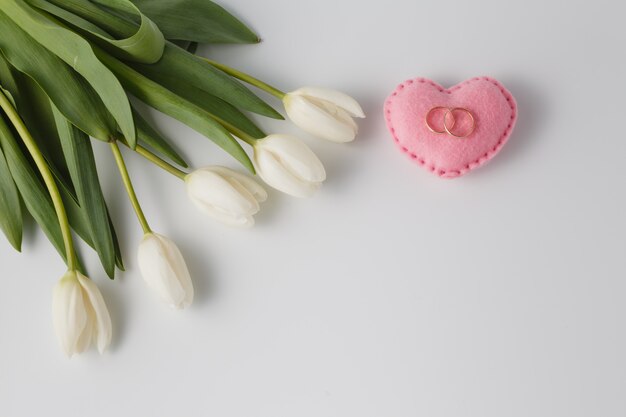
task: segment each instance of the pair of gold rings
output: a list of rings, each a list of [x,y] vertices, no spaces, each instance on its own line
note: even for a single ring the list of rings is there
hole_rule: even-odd
[[[438,134],[446,134],[458,138],[467,138],[476,130],[476,122],[474,116],[468,109],[460,107],[452,108],[437,106],[430,109],[425,118],[426,125],[431,132]],[[437,129],[431,125],[431,116],[438,111],[445,111],[443,118],[443,129]],[[465,114],[470,122],[468,127],[462,130],[464,131],[455,130],[457,123],[457,115],[461,114]]]

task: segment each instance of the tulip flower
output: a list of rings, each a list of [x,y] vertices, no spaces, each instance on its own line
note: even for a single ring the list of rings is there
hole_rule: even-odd
[[[267,193],[257,182],[245,175],[223,167],[206,167],[195,171],[185,177],[186,187],[189,198],[198,209],[209,216],[228,225],[238,227],[250,227],[254,225],[254,215],[260,211],[260,203],[267,199]]]
[[[267,184],[287,194],[297,197],[303,198],[312,196],[326,178],[324,166],[318,158],[306,144],[293,136],[273,134],[259,140],[254,145],[254,159],[258,174]]]
[[[138,260],[139,268],[144,279],[150,288],[157,293],[162,300],[176,309],[181,309],[189,306],[193,302],[194,291],[188,268],[180,251],[173,241],[161,235],[151,232],[145,234],[138,250]]]
[[[312,135],[335,142],[349,142],[354,140],[359,129],[353,118],[364,118],[365,114],[357,101],[343,93],[333,90],[318,88],[302,88],[286,94],[283,99],[284,106],[288,116],[299,127]]]
[[[68,271],[55,286],[53,294],[53,321],[56,334],[62,349],[68,357],[84,352],[94,342],[101,354],[109,346],[112,334],[111,320],[105,303],[99,290],[93,281],[76,271]]]

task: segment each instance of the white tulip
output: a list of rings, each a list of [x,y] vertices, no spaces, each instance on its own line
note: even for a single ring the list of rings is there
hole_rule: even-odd
[[[68,271],[55,286],[53,293],[53,321],[56,334],[62,349],[68,357],[84,352],[94,341],[101,354],[110,345],[112,333],[112,326],[110,316],[103,298],[95,283],[77,271]]]
[[[193,302],[194,290],[190,275],[184,259],[180,251],[173,241],[161,235],[154,233],[147,233],[140,244],[138,251],[138,262],[141,273],[148,286],[158,294],[163,301],[177,309],[188,307]]]
[[[254,146],[254,159],[258,174],[268,185],[290,195],[302,198],[309,197],[317,191],[326,178],[326,174],[323,164],[307,145],[293,136],[273,134],[257,141]]]
[[[187,193],[194,205],[202,212],[228,225],[238,227],[250,227],[254,225],[254,215],[260,211],[260,203],[267,199],[267,193],[257,182],[247,176],[224,167],[206,167],[193,172],[185,178]]]
[[[299,89],[285,95],[283,102],[288,116],[300,128],[318,137],[336,142],[349,142],[354,140],[359,129],[353,118],[364,118],[365,114],[357,101],[345,94],[334,90],[308,87]]]

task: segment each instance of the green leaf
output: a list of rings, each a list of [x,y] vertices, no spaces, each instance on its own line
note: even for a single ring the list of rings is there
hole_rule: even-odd
[[[2,53],[1,48],[0,49],[0,90],[2,90],[13,106],[13,107],[17,107],[15,96],[19,96],[19,89],[17,81],[15,75],[14,69],[6,59]]]
[[[13,76],[14,93],[16,105],[15,106],[29,131],[37,143],[59,185],[67,191],[78,202],[74,187],[70,178],[69,171],[63,153],[52,111],[49,98],[33,80],[26,75],[16,72]]]
[[[27,209],[42,229],[61,256],[67,262],[64,244],[56,213],[53,206],[52,201],[40,178],[33,169],[29,162],[22,152],[12,131],[7,124],[5,118],[0,116],[0,142],[10,171]]]
[[[116,126],[109,113],[98,96],[84,79],[56,56],[38,43],[11,21],[4,13],[0,12],[0,31],[3,35],[0,39],[0,47],[5,57],[16,69],[32,78],[46,93],[64,115],[74,124],[89,135],[101,140],[108,140],[111,136],[116,134]],[[19,85],[10,91],[14,94],[19,94]]]
[[[115,259],[117,268],[122,271],[125,271],[125,267],[122,254],[121,255],[121,250],[118,237],[113,223],[110,214],[107,207],[107,211],[109,219],[110,228],[112,232],[112,236],[114,244],[115,254]]]
[[[69,177],[69,173],[60,149],[60,143],[56,131],[56,127],[52,116],[48,98],[32,80],[24,75],[13,71],[0,53],[0,84],[7,86],[13,93],[15,97],[12,101],[32,136],[37,142],[44,157],[48,163],[49,167],[60,186],[60,190],[65,192],[77,203],[77,199],[73,185]],[[10,96],[9,91],[2,89],[6,96]],[[60,150],[55,151],[56,147]]]
[[[253,137],[259,139],[267,136],[264,132],[242,112],[228,103],[202,90],[196,88],[190,84],[185,79],[177,78],[178,79],[164,77],[155,72],[153,79],[166,88],[183,98],[203,109],[207,112],[236,127]]]
[[[183,167],[188,168],[188,164],[184,159],[160,133],[149,123],[145,120],[137,110],[133,108],[133,112],[137,129],[137,136],[140,143],[148,146],[159,153],[166,156],[174,162]]]
[[[54,106],[53,113],[65,158],[77,195],[80,207],[85,210],[91,238],[95,249],[108,276],[113,278],[115,273],[115,251],[107,209],[100,185],[93,152],[90,140],[88,136],[74,127]]]
[[[163,52],[165,39],[156,24],[139,11],[137,7],[127,0],[109,0],[105,3],[86,0],[27,0],[30,4],[47,12],[88,33],[105,49],[115,56],[125,59],[150,64],[159,60]],[[93,23],[102,25],[109,30],[114,29],[108,22],[116,18],[109,12],[98,7],[94,2],[102,4],[116,11],[131,15],[133,21],[140,22],[138,27],[129,22],[125,30],[111,32],[121,37],[121,39],[117,39]]]
[[[18,91],[18,88],[13,71],[10,65],[2,54],[0,49],[0,88],[10,100],[14,107],[16,107],[15,98],[14,100],[13,94]]]
[[[97,50],[98,57],[115,73],[128,91],[142,101],[156,109],[184,123],[209,138],[254,173],[254,167],[248,156],[240,145],[223,126],[211,118],[209,114],[199,107],[170,91],[159,84],[152,81],[118,60],[102,51]]]
[[[91,238],[91,229],[87,215],[85,210],[81,208],[78,204],[64,189],[60,189],[62,197],[71,227],[82,240],[93,249],[95,250],[94,244]],[[123,271],[124,267],[118,240],[115,230],[110,218],[110,214],[108,214],[110,226],[112,233],[116,256],[116,266]]]
[[[231,104],[236,107],[269,117],[277,119],[283,119],[282,115],[258,97],[241,83],[210,64],[203,59],[192,54],[170,42],[167,41],[162,59],[153,65],[139,64],[131,64],[134,68],[151,79],[162,79],[178,80],[183,79],[188,83]]]
[[[68,64],[77,72],[82,75],[97,93],[119,126],[127,140],[133,146],[136,141],[134,125],[129,100],[117,78],[97,59],[91,45],[81,36],[71,31],[43,15],[20,0],[2,0],[2,9],[4,13],[39,43]],[[11,33],[2,29],[2,39]],[[87,112],[91,108],[84,108],[83,111]]]
[[[208,63],[204,60],[170,42],[160,48],[162,55],[158,61],[148,63],[136,62],[134,67],[151,78],[159,77],[177,80],[184,78],[192,85],[243,109],[251,111],[272,118],[283,119],[281,115],[241,83]],[[103,26],[113,33],[125,35],[137,31],[137,26],[121,17],[115,16],[100,9],[88,0],[53,0],[53,1],[89,20],[89,23],[71,13],[55,11],[57,15],[63,15],[66,21],[81,28],[99,39],[106,38],[98,27],[94,28],[93,24]],[[109,0],[105,3],[111,6],[115,5],[117,11],[124,11],[122,5],[127,4],[127,0]],[[50,4],[42,0],[30,0],[38,3]],[[112,56],[121,57],[113,51]],[[52,9],[47,5],[46,10]]]
[[[209,0],[132,0],[142,12],[155,21],[162,31],[167,39],[185,40],[203,43],[258,43],[260,40],[258,36],[244,24],[233,16],[220,6]]]
[[[0,227],[13,247],[18,251],[21,251],[22,233],[23,222],[19,195],[8,165],[1,147],[0,148]],[[0,129],[0,135],[3,133]]]
[[[190,42],[188,46],[185,49],[189,52],[193,54],[196,54],[197,50],[199,45],[198,42]]]
[[[95,248],[91,236],[91,231],[85,210],[81,208],[79,204],[68,194],[65,189],[59,189],[70,225],[79,237],[88,245],[95,250]]]

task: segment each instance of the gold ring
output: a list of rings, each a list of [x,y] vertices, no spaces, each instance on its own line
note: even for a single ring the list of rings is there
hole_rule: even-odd
[[[444,116],[444,129],[448,134],[457,138],[466,138],[472,134],[475,131],[476,125],[475,119],[473,115],[468,109],[464,108],[456,107],[458,108],[448,109]],[[458,111],[467,113],[471,120],[471,128],[467,133],[463,135],[457,134],[452,131],[456,124],[456,119],[453,113]],[[453,118],[453,122],[451,126],[448,126],[447,120],[449,115]]]
[[[443,134],[447,133],[448,129],[446,129],[445,122],[445,114],[444,117],[444,130],[439,131],[432,127],[429,120],[431,115],[434,111],[441,110],[446,110],[446,116],[450,111],[450,109],[446,107],[441,106],[437,106],[430,109],[426,116],[425,120],[427,128],[432,132],[438,134]],[[453,129],[456,123],[456,120],[453,120],[452,127],[451,125],[450,129]],[[453,114],[452,117],[454,118]]]

